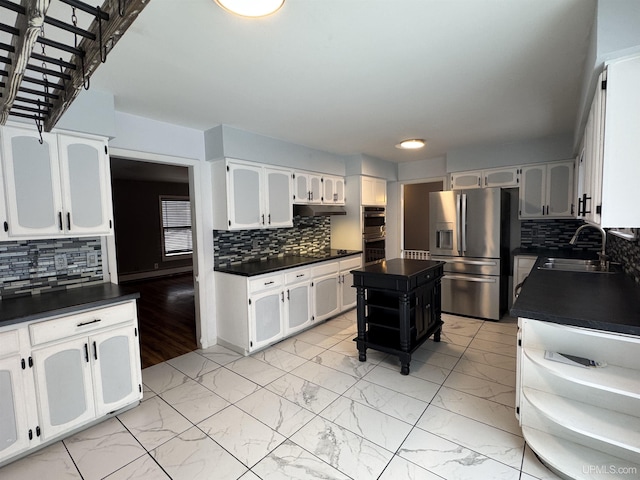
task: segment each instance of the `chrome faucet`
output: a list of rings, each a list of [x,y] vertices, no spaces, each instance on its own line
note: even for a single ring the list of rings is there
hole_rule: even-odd
[[[607,267],[607,255],[605,254],[606,240],[606,231],[602,228],[596,225],[588,224],[584,224],[578,228],[573,236],[569,242],[569,244],[574,245],[576,244],[579,235],[583,229],[590,227],[594,228],[600,231],[602,237],[602,241],[601,250],[598,254],[599,259],[601,268],[606,269]]]

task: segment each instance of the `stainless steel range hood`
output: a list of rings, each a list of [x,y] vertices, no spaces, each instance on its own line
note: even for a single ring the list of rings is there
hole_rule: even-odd
[[[333,205],[303,205],[293,204],[293,212],[294,216],[319,216],[342,215],[346,215],[346,211],[343,206]]]

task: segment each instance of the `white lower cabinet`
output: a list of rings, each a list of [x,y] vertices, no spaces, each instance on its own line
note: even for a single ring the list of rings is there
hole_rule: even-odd
[[[218,325],[218,343],[246,355],[254,351],[274,343],[303,330],[320,321],[327,319],[355,306],[355,290],[350,270],[361,267],[361,259],[360,255],[351,258],[317,263],[309,267],[298,267],[284,270],[280,272],[249,277],[223,272],[215,272],[216,284],[216,298]],[[244,304],[246,308],[238,307]]]
[[[531,271],[537,260],[537,256],[527,255],[516,255],[514,258],[513,285],[513,300],[514,302],[522,287],[523,283],[526,279]]]
[[[607,475],[599,475],[590,467],[607,468],[609,473],[630,472],[637,477],[640,467],[640,370],[637,360],[640,344],[639,337],[521,318],[519,322],[516,391],[516,413],[526,442],[542,461],[566,477],[579,479],[614,478]],[[547,353],[560,353],[600,362],[601,367],[588,367],[551,360]]]
[[[20,330],[0,333],[0,465],[12,457],[40,443],[36,432],[37,424],[37,414],[34,393],[32,372],[28,367],[27,359],[21,352],[20,339]]]
[[[0,334],[0,465],[37,446],[47,444],[134,403],[142,398],[141,372],[135,299],[125,303],[66,316],[18,325]],[[14,338],[19,340],[19,351],[12,347]]]
[[[313,284],[314,312],[314,320],[319,321],[332,317],[340,312],[340,303],[338,294],[339,282],[339,261],[328,263],[312,268]]]
[[[314,319],[312,312],[312,298],[311,275],[310,269],[304,269],[285,273],[285,283],[286,287],[285,300],[285,330],[284,335],[289,336],[310,326]]]

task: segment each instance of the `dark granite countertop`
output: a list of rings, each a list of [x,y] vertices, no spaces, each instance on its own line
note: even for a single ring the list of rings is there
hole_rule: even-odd
[[[542,259],[537,260],[510,312],[514,316],[546,321],[554,323],[640,336],[640,286],[630,277],[621,272],[610,274],[543,270],[536,268]]]
[[[57,315],[72,314],[78,311],[91,308],[96,308],[122,301],[139,298],[139,294],[132,289],[109,283],[95,285],[36,295],[0,300],[0,327],[44,318]]]
[[[354,250],[340,250],[332,249],[319,254],[315,254],[307,256],[300,255],[294,255],[278,257],[273,257],[266,260],[251,262],[247,262],[218,267],[213,270],[220,272],[244,276],[254,276],[268,273],[272,273],[290,268],[298,267],[308,265],[325,261],[338,259],[362,253],[362,251]]]

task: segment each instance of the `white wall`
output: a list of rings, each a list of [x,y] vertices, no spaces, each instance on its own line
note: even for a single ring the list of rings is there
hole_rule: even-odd
[[[562,135],[529,140],[507,144],[502,144],[482,146],[474,146],[448,150],[446,160],[447,172],[451,172],[507,166],[548,162],[558,160],[570,159],[574,157],[573,144],[573,134]]]
[[[444,177],[447,173],[447,169],[446,156],[432,158],[411,162],[407,162],[398,164],[398,180],[400,181],[435,178],[440,177]]]
[[[114,98],[113,94],[93,89],[88,90],[82,90],[68,109],[59,120],[55,128],[57,128],[79,132],[99,135],[111,138],[115,135],[116,130],[115,125],[115,113]]]
[[[226,157],[312,171],[343,176],[345,175],[345,156],[335,154],[287,142],[277,139],[249,132],[225,125],[220,125],[204,132],[204,144],[206,148],[206,159],[213,160]],[[222,148],[219,146],[222,141]]]

